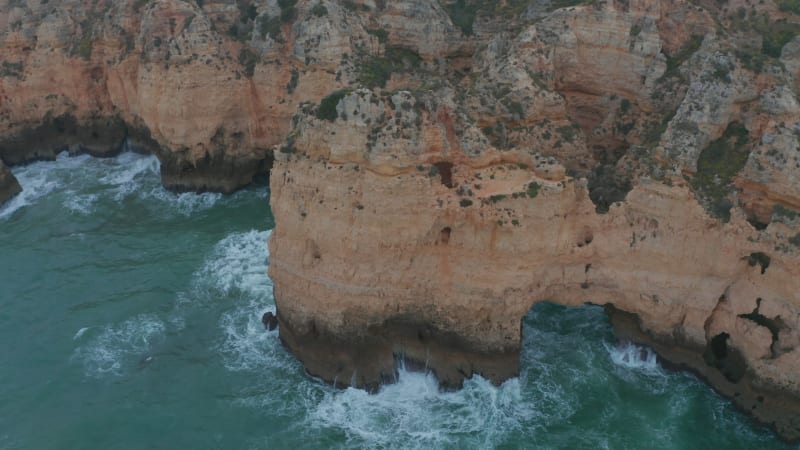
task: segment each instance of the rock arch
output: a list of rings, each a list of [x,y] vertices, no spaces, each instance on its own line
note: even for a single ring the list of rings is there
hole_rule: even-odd
[[[278,173],[289,163],[296,176],[291,183],[278,176],[271,179],[271,202],[277,225],[270,239],[270,274],[274,282],[281,339],[312,374],[327,380],[347,380],[370,391],[394,379],[398,354],[434,372],[444,387],[458,387],[466,377],[479,373],[496,383],[518,375],[522,317],[540,300],[573,306],[589,301],[607,306],[620,336],[650,345],[674,364],[696,371],[720,391],[788,437],[800,437],[800,338],[800,308],[796,296],[800,289],[800,260],[795,253],[780,252],[745,236],[756,231],[740,216],[725,225],[709,217],[685,185],[638,184],[623,202],[598,215],[584,186],[578,180],[538,181],[543,186],[536,198],[479,199],[469,208],[459,207],[457,193],[422,174],[378,174],[367,171],[331,170],[308,159],[275,162]],[[741,356],[741,361],[704,359],[713,338],[727,332],[726,349]],[[314,241],[323,257],[311,265],[303,264],[306,240]],[[349,190],[359,191],[368,207],[354,215],[349,202]],[[448,227],[459,236],[444,245],[442,231]],[[325,200],[319,203],[317,185],[323,179]],[[753,265],[750,254],[764,253]],[[734,368],[739,381],[728,379]],[[511,215],[511,219],[499,220],[497,214]],[[458,176],[472,169],[463,167]]]

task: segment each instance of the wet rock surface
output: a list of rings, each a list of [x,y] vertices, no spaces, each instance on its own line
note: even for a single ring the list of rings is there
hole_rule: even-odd
[[[0,160],[0,207],[15,196],[19,194],[22,190],[21,186],[8,167],[3,164],[2,160]]]

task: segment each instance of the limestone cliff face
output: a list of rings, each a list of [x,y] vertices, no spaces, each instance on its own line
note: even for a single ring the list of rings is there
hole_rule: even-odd
[[[161,160],[165,186],[175,189],[232,191],[249,183],[254,175],[268,171],[272,147],[283,139],[298,101],[322,95],[317,89],[287,89],[296,63],[291,51],[291,42],[259,32],[256,25],[281,12],[273,2],[255,5],[207,1],[199,3],[179,0],[82,2],[71,0],[42,2],[32,1],[0,1],[0,58],[3,76],[0,80],[0,158],[10,164],[50,158],[63,149],[102,155],[119,152],[127,138],[138,149],[156,153]],[[335,76],[315,67],[293,82],[328,87]]]
[[[396,356],[434,371],[444,385],[456,385],[475,372],[498,382],[518,373],[521,319],[533,304],[545,299],[575,306],[587,301],[607,305],[619,335],[650,343],[667,359],[698,371],[719,390],[790,439],[800,438],[800,260],[800,101],[800,21],[791,2],[767,0],[753,8],[747,0],[711,1],[379,0],[145,0],[80,2],[76,0],[0,0],[0,159],[10,165],[51,157],[62,150],[110,156],[127,145],[160,157],[164,184],[173,189],[232,191],[271,169],[271,202],[277,225],[271,239],[271,266],[282,339],[311,372],[333,382],[373,388],[394,376]]]
[[[397,357],[433,371],[444,385],[456,385],[476,372],[498,383],[518,373],[521,319],[535,303],[547,300],[569,305],[606,304],[620,336],[652,344],[666,359],[699,372],[722,393],[791,440],[800,437],[800,229],[798,225],[798,105],[791,40],[776,52],[758,22],[787,18],[777,7],[765,10],[773,16],[738,16],[738,2],[725,11],[676,2],[599,2],[592,5],[551,10],[530,8],[508,33],[496,33],[491,16],[477,19],[460,47],[449,46],[450,66],[426,58],[426,45],[409,40],[408,29],[389,31],[383,48],[392,53],[395,44],[419,52],[418,66],[398,65],[383,90],[362,82],[333,94],[318,105],[302,104],[273,167],[271,201],[277,224],[271,239],[271,265],[282,338],[312,373],[337,384],[373,388],[394,376]],[[389,25],[395,21],[375,13],[369,18]]]

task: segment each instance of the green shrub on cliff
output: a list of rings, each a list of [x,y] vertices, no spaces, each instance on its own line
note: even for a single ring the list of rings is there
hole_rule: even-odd
[[[780,10],[786,12],[788,12],[796,14],[800,14],[800,0],[776,0]]]
[[[731,122],[720,138],[714,141],[702,151],[697,162],[697,170],[691,184],[694,189],[702,196],[709,207],[712,214],[726,222],[730,219],[730,208],[732,204],[726,198],[729,192],[731,183],[738,172],[742,170],[748,158],[750,151],[747,144],[749,134],[747,129],[741,124],[737,122]]]
[[[453,24],[460,28],[465,35],[473,35],[473,24],[476,18],[479,6],[478,2],[468,2],[465,0],[458,0],[447,5],[446,9]]]
[[[762,49],[763,53],[776,58],[780,58],[783,47],[798,34],[798,25],[785,22],[774,22],[765,27],[760,30],[763,38],[762,45]]]
[[[527,0],[440,0],[440,2],[450,18],[452,23],[460,29],[464,35],[470,36],[474,34],[474,23],[480,15],[489,16],[497,16],[499,15],[510,18],[514,18],[525,12],[531,2]],[[567,6],[574,6],[580,4],[592,4],[596,0],[552,0],[550,7],[551,10]]]
[[[667,61],[666,59],[667,68],[665,75],[672,73],[676,70],[698,50],[702,44],[704,36],[700,35],[692,35],[688,42],[673,55],[667,55]]]
[[[278,0],[278,5],[281,9],[281,13],[280,17],[282,22],[287,23],[292,21],[296,18],[296,14],[295,7],[297,0]]]
[[[795,220],[800,215],[797,211],[787,208],[780,204],[776,204],[773,208],[773,215],[779,218],[783,218],[787,219],[791,221]]]
[[[273,40],[277,39],[281,32],[281,23],[279,18],[277,17],[272,18],[268,16],[265,16],[260,19],[259,26],[259,31],[261,39],[264,40],[268,34]]]
[[[290,94],[294,93],[296,89],[299,82],[299,80],[300,72],[296,69],[292,69],[291,73],[291,77],[286,87],[288,93]]]
[[[77,56],[85,60],[89,60],[91,57],[93,49],[93,33],[92,22],[85,20],[80,23],[81,33],[79,39],[71,42],[70,49],[70,56]]]
[[[418,68],[422,64],[422,59],[416,51],[407,48],[396,46],[388,46],[385,50],[385,56],[381,57],[369,55],[364,58],[361,63],[359,69],[358,81],[367,87],[384,87],[394,72],[398,72],[410,70]]]
[[[320,3],[319,3],[312,7],[311,12],[314,16],[319,17],[327,16],[328,15],[328,11],[326,7]]]
[[[316,117],[322,120],[334,121],[339,117],[336,109],[339,101],[347,95],[349,91],[345,89],[335,91],[322,99],[316,113]]]
[[[2,69],[0,73],[3,77],[10,77],[21,78],[23,71],[24,67],[22,62],[16,62],[14,63],[6,61],[2,61]]]
[[[748,258],[748,262],[749,266],[753,267],[757,265],[761,266],[761,273],[764,274],[770,265],[771,261],[771,257],[766,254],[762,252],[755,252],[750,254]]]
[[[384,87],[386,83],[391,77],[393,70],[393,64],[388,58],[374,57],[366,58],[360,65],[359,70],[358,81],[368,87]]]
[[[258,55],[253,51],[246,47],[240,51],[238,60],[240,64],[244,67],[247,77],[251,77],[254,75],[255,67],[258,61]]]
[[[375,29],[366,29],[367,33],[374,36],[378,39],[379,43],[383,44],[387,42],[388,40],[388,33],[385,29],[379,28]]]
[[[528,197],[533,198],[537,197],[541,186],[536,182],[532,182],[528,184],[527,189],[527,193]]]
[[[749,15],[745,14],[732,15],[730,19],[734,30],[741,32],[758,34],[761,38],[761,54],[767,57],[780,58],[783,47],[800,33],[800,24],[784,19],[774,20],[765,12],[758,13],[756,10],[752,10]],[[763,65],[764,61],[754,56],[745,57],[746,62],[758,69]],[[782,10],[787,11],[792,11],[797,8],[800,1],[794,0],[790,2],[783,2]],[[743,53],[740,49],[739,53]]]

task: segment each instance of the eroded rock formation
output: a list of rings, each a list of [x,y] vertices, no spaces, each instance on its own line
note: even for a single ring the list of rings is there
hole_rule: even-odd
[[[63,150],[109,156],[128,146],[158,155],[165,186],[175,189],[234,191],[271,167],[271,201],[276,220],[270,259],[281,338],[312,373],[338,385],[375,386],[394,377],[397,357],[434,371],[444,385],[456,386],[476,372],[498,383],[518,373],[521,319],[536,301],[607,304],[619,335],[652,344],[665,358],[699,372],[722,393],[791,440],[800,438],[800,226],[799,23],[795,2],[599,0],[456,0],[339,1],[325,0],[148,0],[80,2],[73,0],[0,0],[0,159],[11,165],[51,157]]]
[[[434,372],[442,383],[452,387],[476,372],[498,383],[518,373],[521,319],[539,300],[576,306],[588,302],[608,305],[619,335],[652,345],[668,360],[698,372],[733,401],[792,440],[800,437],[800,298],[797,207],[799,196],[796,85],[793,74],[776,67],[748,68],[736,39],[717,29],[710,12],[688,4],[632,2],[626,6],[609,3],[545,12],[513,33],[493,35],[467,62],[458,60],[462,47],[451,56],[462,72],[431,88],[426,76],[436,78],[437,62],[422,59],[414,72],[403,71],[386,82],[392,90],[360,89],[340,91],[316,105],[305,105],[294,119],[290,136],[276,158],[271,185],[276,228],[271,240],[271,275],[275,284],[282,338],[312,373],[340,385],[353,384],[371,389],[394,377],[397,357]],[[389,30],[387,52],[396,34]],[[762,64],[779,64],[765,55]]]

